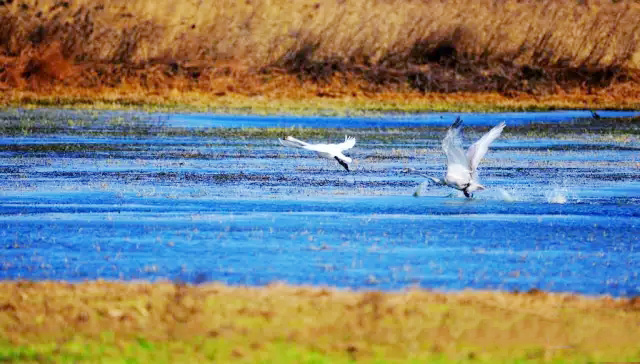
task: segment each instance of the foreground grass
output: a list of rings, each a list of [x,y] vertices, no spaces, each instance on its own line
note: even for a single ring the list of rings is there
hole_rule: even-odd
[[[84,284],[4,282],[0,284],[0,361],[36,362],[49,361],[71,361],[186,362],[219,361],[298,363],[303,362],[323,363],[400,361],[419,362],[464,362],[468,361],[501,362],[528,361],[583,362],[640,360],[640,300],[632,299],[589,298],[569,295],[532,292],[525,294],[470,292],[447,294],[413,291],[403,293],[351,292],[326,289],[275,285],[263,288],[231,287],[215,284],[196,286],[161,283],[119,283],[89,282]]]

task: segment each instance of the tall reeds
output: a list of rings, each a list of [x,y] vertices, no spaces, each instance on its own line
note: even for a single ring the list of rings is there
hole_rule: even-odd
[[[221,0],[215,1],[191,0],[178,2],[166,0],[97,0],[0,0],[0,82],[14,86],[29,85],[31,79],[69,80],[68,71],[73,63],[82,67],[83,76],[77,81],[87,85],[122,81],[124,76],[139,77],[142,68],[152,84],[156,78],[179,76],[205,84],[222,72],[228,74],[287,72],[318,81],[349,74],[375,84],[407,84],[416,89],[444,91],[465,90],[534,90],[556,85],[578,85],[601,86],[619,79],[633,78],[640,65],[640,3],[629,1],[583,0],[304,0]],[[25,64],[40,58],[41,65],[29,71]],[[43,59],[54,59],[58,66],[44,66]]]

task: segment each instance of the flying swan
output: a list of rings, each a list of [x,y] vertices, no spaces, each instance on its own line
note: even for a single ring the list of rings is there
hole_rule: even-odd
[[[471,198],[474,191],[479,190],[485,190],[484,186],[478,183],[477,168],[480,162],[488,150],[490,144],[499,137],[506,124],[502,122],[493,128],[470,146],[465,154],[462,148],[462,121],[459,116],[449,128],[442,142],[442,147],[447,159],[447,170],[444,180],[433,177],[428,177],[438,185],[445,185],[462,191],[467,198]]]
[[[302,141],[291,136],[288,136],[283,139],[278,139],[281,144],[285,146],[300,148],[316,152],[320,156],[329,159],[334,159],[348,171],[349,171],[348,163],[352,162],[352,158],[343,155],[342,151],[352,148],[355,144],[357,140],[353,137],[349,137],[345,136],[345,141],[338,144],[312,144]]]

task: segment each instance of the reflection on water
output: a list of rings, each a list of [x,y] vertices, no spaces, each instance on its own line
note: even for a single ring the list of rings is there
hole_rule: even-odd
[[[151,125],[156,117],[137,113],[133,122],[125,112],[117,123],[106,122],[103,114],[95,116],[96,123],[67,122],[74,112],[59,111],[50,123],[23,133],[6,127],[0,138],[0,279],[164,279],[186,281],[214,280],[234,284],[264,284],[275,281],[372,289],[400,289],[416,285],[431,289],[455,290],[468,288],[518,290],[536,288],[594,294],[631,295],[639,294],[640,250],[640,144],[629,123],[624,137],[610,136],[611,124],[601,124],[607,131],[574,137],[576,130],[589,130],[577,123],[561,138],[552,133],[541,139],[530,135],[540,127],[532,120],[572,120],[574,113],[463,115],[468,125],[494,125],[500,118],[531,123],[508,129],[492,146],[480,168],[480,181],[489,188],[468,201],[460,192],[426,182],[426,176],[443,176],[444,160],[439,144],[449,113],[355,120],[358,142],[348,153],[355,160],[351,174],[337,164],[302,151],[281,147],[271,135],[242,136],[242,130],[201,133],[195,129],[215,122],[205,116],[166,115],[161,134],[144,134],[139,125]],[[345,126],[348,119],[224,116],[224,122],[233,125],[248,122],[271,127],[282,121],[317,128],[324,124]],[[307,135],[315,141],[335,138],[330,134]],[[398,129],[399,122],[420,127]]]

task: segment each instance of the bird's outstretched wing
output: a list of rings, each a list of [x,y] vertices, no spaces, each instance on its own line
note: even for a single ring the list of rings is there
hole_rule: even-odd
[[[442,148],[447,158],[447,166],[450,166],[454,164],[461,164],[465,166],[468,165],[466,156],[462,148],[462,121],[459,116],[449,128],[442,142]]]
[[[352,148],[353,148],[356,142],[356,138],[352,137],[345,136],[345,141],[336,145],[339,150],[342,151]]]
[[[480,162],[488,150],[489,145],[496,139],[499,137],[506,124],[503,122],[494,127],[469,147],[466,156],[469,162],[469,168],[474,175]]]
[[[284,139],[278,139],[280,143],[281,144],[285,146],[292,147],[303,148],[310,145],[310,144],[303,141],[297,139],[291,136],[288,136]]]

